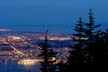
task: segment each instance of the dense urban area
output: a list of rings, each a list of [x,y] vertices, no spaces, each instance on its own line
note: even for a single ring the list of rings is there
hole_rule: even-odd
[[[45,38],[45,34],[33,33],[2,33],[1,31],[0,38],[0,61],[19,61],[25,58],[35,59],[39,59],[38,55],[39,55],[41,51],[40,52],[41,46],[40,48],[39,43],[43,43]],[[69,55],[68,51],[70,50],[68,46],[69,46],[70,43],[70,46],[73,42],[71,36],[72,35],[64,34],[49,34],[48,37],[48,41],[49,45],[53,48],[53,50],[57,52],[58,58],[61,58],[66,59],[65,55],[66,56],[70,56]]]

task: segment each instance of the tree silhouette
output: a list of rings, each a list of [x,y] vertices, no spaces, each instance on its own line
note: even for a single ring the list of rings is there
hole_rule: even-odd
[[[78,24],[76,24],[74,31],[75,29],[75,33],[73,34],[74,38],[74,41],[77,42],[73,47],[72,45],[72,51],[70,51],[70,56],[68,61],[69,63],[69,68],[67,68],[71,71],[69,72],[88,72],[97,71],[101,70],[102,65],[101,67],[100,65],[100,67],[98,65],[99,63],[102,64],[108,63],[106,60],[108,60],[107,58],[108,54],[107,56],[107,50],[108,44],[107,46],[108,40],[108,33],[102,32],[102,31],[98,29],[101,25],[101,24],[96,25],[94,19],[92,10],[91,8],[89,14],[88,12],[89,16],[89,22],[87,23],[82,22],[82,18],[79,18]],[[86,38],[84,37],[88,37],[86,39],[88,40],[83,40],[83,38]],[[95,67],[99,67],[97,68]],[[100,68],[99,70],[98,68],[99,68]]]
[[[84,24],[85,27],[84,32],[86,37],[88,37],[88,39],[86,43],[86,46],[84,54],[85,58],[84,63],[85,61],[85,68],[89,70],[89,71],[93,71],[95,69],[96,61],[97,54],[96,51],[97,53],[97,48],[95,43],[96,43],[97,40],[99,40],[99,35],[100,37],[101,30],[97,30],[97,27],[98,29],[101,25],[102,24],[95,25],[94,21],[95,23],[94,19],[92,9],[90,9],[89,16],[89,22]]]
[[[107,51],[108,53],[104,39],[100,38],[99,38],[97,39],[96,40],[95,45],[94,50],[95,48],[95,53],[94,58],[95,56],[95,62],[94,60],[95,64],[93,65],[97,72],[98,71],[108,71],[108,70],[104,68],[107,68],[105,67],[108,63],[107,60],[108,62],[108,58]],[[103,65],[104,67],[102,70]],[[100,63],[101,66],[99,66]],[[96,69],[96,67],[97,67],[97,68]]]
[[[77,42],[77,44],[76,44],[72,47],[72,51],[70,51],[70,56],[68,61],[69,63],[69,70],[67,71],[72,72],[81,72],[81,71],[83,64],[83,59],[82,52],[83,40],[82,39],[84,35],[83,34],[83,25],[82,18],[79,18],[78,24],[76,24],[74,31],[75,29],[75,33],[73,34],[74,38],[73,38],[75,42]]]
[[[96,62],[94,63],[96,63],[95,67],[96,66],[99,68],[96,70],[103,71],[108,71],[108,68],[107,70],[106,65],[108,65],[108,32],[106,28],[106,31],[101,32],[100,36],[96,41],[96,45],[95,43],[96,47],[95,46],[96,50],[95,53],[96,51]],[[101,66],[99,66],[100,63]]]
[[[56,65],[54,64],[56,60],[56,53],[50,48],[48,44],[48,40],[47,35],[48,31],[47,29],[45,37],[45,41],[43,45],[42,43],[41,46],[42,50],[41,48],[42,52],[39,56],[43,59],[43,62],[41,62],[41,69],[40,67],[41,72],[55,72],[56,70]]]
[[[95,23],[93,15],[95,13],[91,12],[93,11],[91,8],[89,14],[88,12],[89,16],[89,22],[87,23],[85,23],[84,27],[85,25],[85,31],[84,32],[86,36],[86,38],[87,36],[89,40],[89,44],[93,44],[92,43],[95,38],[94,36],[99,32],[101,31],[99,30],[95,30],[101,26],[101,24],[95,25],[94,21]]]

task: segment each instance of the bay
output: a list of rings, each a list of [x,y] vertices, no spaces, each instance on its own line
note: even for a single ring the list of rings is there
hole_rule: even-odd
[[[17,62],[10,62],[4,63],[6,62],[0,62],[0,72],[39,72],[39,64],[37,64],[30,66],[19,65]]]

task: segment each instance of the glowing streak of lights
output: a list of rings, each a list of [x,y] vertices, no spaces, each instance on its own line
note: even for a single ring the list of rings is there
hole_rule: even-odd
[[[17,53],[25,55],[23,54],[25,53],[23,53],[13,46],[11,45],[9,46],[18,52]]]
[[[26,55],[24,53],[20,51],[16,48],[14,46],[10,45],[10,47],[17,51],[19,54]],[[10,43],[6,42],[4,43],[8,44]]]

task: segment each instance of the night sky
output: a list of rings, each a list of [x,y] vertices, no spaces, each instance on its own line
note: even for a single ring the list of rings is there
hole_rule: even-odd
[[[72,26],[74,26],[76,22],[78,17],[83,17],[86,22],[88,17],[88,12],[90,8],[94,9],[94,11],[95,15],[94,15],[96,19],[96,23],[103,23],[101,24],[106,25],[108,22],[108,14],[107,16],[108,10],[108,5],[107,7],[108,0],[0,0],[0,25],[15,25],[13,26],[20,25],[57,25],[55,26],[59,25],[63,25],[67,26],[67,27],[71,25]]]

